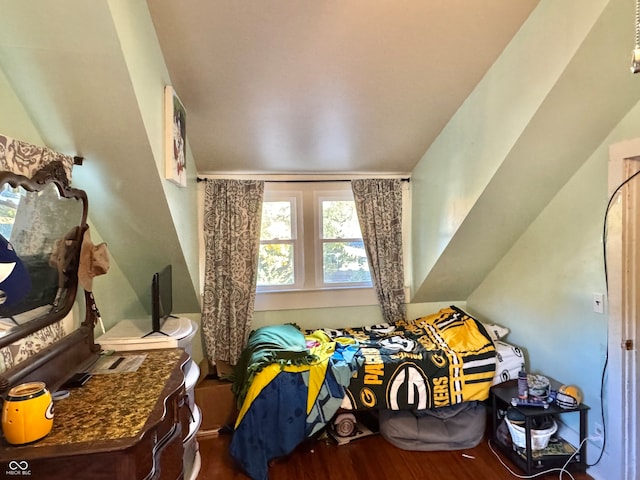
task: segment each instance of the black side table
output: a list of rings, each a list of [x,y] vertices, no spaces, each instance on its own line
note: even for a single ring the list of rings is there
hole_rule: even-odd
[[[560,455],[543,455],[534,456],[531,446],[531,431],[534,418],[546,415],[552,415],[556,417],[564,414],[579,413],[580,433],[579,431],[580,448],[571,461],[569,465],[581,472],[586,471],[587,442],[583,442],[587,435],[587,416],[589,407],[583,403],[573,409],[563,409],[554,404],[549,405],[548,408],[516,406],[512,406],[512,398],[517,397],[517,380],[512,380],[491,387],[490,392],[492,407],[492,425],[493,441],[508,458],[528,475],[532,474],[541,469],[562,467],[572,454]],[[515,445],[508,445],[497,435],[501,411],[505,412],[509,408],[513,408],[525,417],[525,428],[526,446],[521,454]],[[562,384],[550,378],[551,389],[557,390]],[[555,437],[561,438],[556,432]]]

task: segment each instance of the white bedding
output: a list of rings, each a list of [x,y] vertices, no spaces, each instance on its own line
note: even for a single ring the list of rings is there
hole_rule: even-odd
[[[524,357],[522,352],[519,347],[507,343],[501,340],[494,340],[494,344],[496,349],[496,370],[492,385],[494,385],[513,379],[517,379],[518,373],[521,369],[524,362]]]

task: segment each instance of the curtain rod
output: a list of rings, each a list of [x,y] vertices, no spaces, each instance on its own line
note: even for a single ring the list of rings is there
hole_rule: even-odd
[[[320,179],[316,180],[306,179],[297,180],[289,179],[285,180],[281,179],[279,180],[275,179],[268,179],[262,180],[266,183],[319,183],[342,182],[349,182],[358,178],[349,179],[342,178],[338,179]],[[410,177],[377,177],[374,176],[365,178],[397,178],[404,182],[410,182]],[[197,182],[200,182],[210,180],[216,180],[211,178],[201,177],[197,177]]]

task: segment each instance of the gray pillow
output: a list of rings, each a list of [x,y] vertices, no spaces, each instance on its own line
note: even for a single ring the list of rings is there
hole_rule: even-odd
[[[439,450],[457,450],[476,447],[484,436],[487,416],[485,404],[478,402],[465,402],[454,406],[415,411],[403,411],[381,410],[379,415],[380,433],[389,442],[399,448],[406,450],[432,451]]]

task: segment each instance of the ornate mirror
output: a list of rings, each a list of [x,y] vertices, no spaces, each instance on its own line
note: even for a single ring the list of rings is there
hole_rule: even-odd
[[[82,238],[87,226],[87,198],[84,191],[71,188],[61,163],[54,161],[37,172],[32,179],[6,171],[0,172],[0,350],[5,354],[29,335],[37,334],[59,322],[69,314],[74,304],[78,287],[78,269]],[[29,373],[44,365],[80,341],[88,344],[87,352],[93,349],[93,325],[89,317],[77,330],[66,336],[61,334],[54,344],[20,362],[3,362],[0,369],[0,391],[28,377]],[[93,298],[87,293],[86,299]]]

